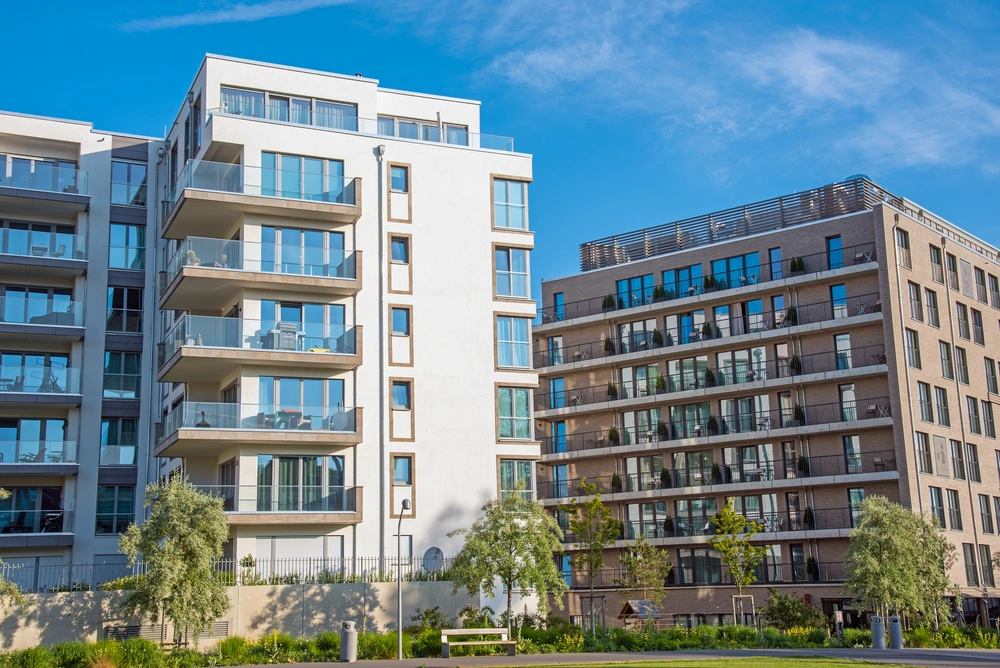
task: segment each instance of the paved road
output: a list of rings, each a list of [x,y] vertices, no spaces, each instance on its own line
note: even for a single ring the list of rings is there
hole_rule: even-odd
[[[560,654],[505,656],[463,657],[449,659],[433,658],[417,658],[401,661],[358,661],[358,668],[416,668],[423,665],[429,668],[454,668],[472,666],[528,666],[546,664],[610,663],[632,661],[671,661],[739,657],[774,657],[776,667],[782,658],[805,656],[817,656],[919,666],[930,668],[1000,668],[1000,650],[907,649],[893,651],[887,650],[818,648],[814,649],[783,650],[691,650],[663,652]],[[332,668],[344,664],[328,663],[295,664],[312,668]]]

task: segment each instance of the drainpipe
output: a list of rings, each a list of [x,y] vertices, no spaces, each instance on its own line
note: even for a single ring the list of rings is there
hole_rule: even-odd
[[[384,291],[385,285],[384,273],[385,269],[384,250],[384,162],[385,144],[380,144],[377,148],[378,178],[378,288],[379,356],[379,514],[379,565],[384,571],[386,516],[386,456],[387,412],[386,407],[387,373]]]
[[[167,150],[162,144],[157,150],[157,160],[156,167],[152,172],[153,181],[151,188],[147,186],[147,207],[153,206],[153,229],[148,236],[153,238],[151,256],[147,265],[147,272],[152,272],[153,282],[153,294],[145,299],[145,305],[152,305],[149,325],[155,333],[159,320],[155,303],[155,297],[158,287],[158,273],[157,254],[159,242],[158,233],[162,209],[159,197],[159,168],[165,161]],[[154,399],[159,402],[159,394],[154,392],[156,385],[155,381],[157,360],[156,355],[157,348],[154,336],[149,336],[153,340],[150,347],[150,357],[147,390],[145,403],[149,407],[146,412],[147,422],[146,485],[157,475],[153,453],[155,448],[155,423],[160,417],[160,407],[156,406],[154,411]]]

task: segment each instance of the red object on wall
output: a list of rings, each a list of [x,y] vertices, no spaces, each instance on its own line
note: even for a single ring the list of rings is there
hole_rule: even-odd
[[[803,602],[807,604],[811,604],[811,594],[808,594],[808,593],[803,595]]]

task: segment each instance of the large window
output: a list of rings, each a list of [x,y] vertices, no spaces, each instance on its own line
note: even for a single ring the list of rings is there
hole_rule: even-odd
[[[702,273],[702,264],[691,265],[691,266],[668,270],[662,273],[663,285],[666,299],[673,299],[679,297],[690,296],[702,290],[703,286]]]
[[[501,367],[530,368],[530,343],[528,335],[529,322],[527,318],[504,316],[498,316],[496,320],[497,326],[498,365]]]
[[[958,336],[966,340],[971,340],[969,319],[969,315],[967,306],[961,303],[956,303],[956,311],[958,327]]]
[[[942,489],[938,487],[929,487],[930,496],[931,516],[939,528],[946,529],[947,525],[943,498]]]
[[[529,395],[530,391],[526,388],[517,388],[501,387],[498,391],[499,434],[501,438],[530,439],[530,428]]]
[[[143,288],[109,287],[108,292],[106,332],[134,333],[142,333],[143,307]]]
[[[934,422],[934,417],[931,396],[931,389],[929,384],[918,381],[917,385],[918,389],[918,396],[921,420],[925,422]]]
[[[312,413],[327,413],[329,408],[342,408],[348,404],[345,397],[345,383],[343,379],[322,379],[260,376],[259,381],[259,402],[262,408],[278,408],[279,419],[287,419],[284,414],[301,417],[302,422]],[[307,428],[300,424],[295,427],[290,425],[284,428]],[[317,424],[311,428],[320,428]],[[289,419],[293,424],[296,419]]]
[[[976,434],[981,434],[982,432],[979,410],[979,404],[977,399],[968,395],[966,398],[967,404],[968,425],[971,433]]]
[[[343,162],[339,160],[333,160],[263,152],[261,160],[262,164],[261,177],[261,195],[287,198],[353,204],[353,191],[346,187]]]
[[[265,226],[261,227],[261,271],[288,274],[354,278],[355,263],[349,260],[349,255],[345,250],[345,238],[343,232],[323,232],[318,230]]]
[[[501,498],[505,499],[512,494],[519,494],[526,500],[531,500],[533,495],[532,472],[532,461],[520,460],[500,460],[500,478]]]
[[[0,419],[0,463],[64,463],[76,461],[75,443],[66,443],[67,419],[51,418],[6,417]]]
[[[947,489],[946,492],[948,507],[949,525],[952,530],[961,531],[963,528],[963,524],[961,512],[960,497],[957,490]]]
[[[934,390],[935,394],[935,401],[938,420],[938,424],[946,427],[950,427],[950,418],[947,389],[935,386]]]
[[[639,306],[646,304],[651,304],[653,300],[654,282],[654,274],[643,275],[616,281],[616,286],[619,308],[625,308]]]
[[[222,113],[255,117],[299,124],[309,124],[320,127],[353,131],[358,130],[357,106],[353,104],[254,91],[248,91],[223,87],[221,91]]]
[[[760,264],[759,253],[755,252],[743,255],[712,261],[712,275],[715,285],[719,289],[723,289],[759,283],[760,279]]]
[[[138,420],[134,418],[102,418],[101,431],[100,466],[134,466],[137,462],[138,430]]]
[[[112,161],[111,186],[111,204],[141,206],[146,206],[146,190],[147,168],[146,164],[117,161]]]
[[[921,432],[916,432],[916,443],[917,457],[920,473],[933,474],[932,457],[930,447],[930,443],[928,434]]]
[[[975,545],[966,543],[962,544],[967,583],[968,586],[975,587],[979,587],[979,576],[976,561],[976,554]]]
[[[115,223],[110,223],[109,267],[113,269],[122,269],[141,270],[145,269],[145,236],[146,230],[144,226]]]
[[[261,512],[332,511],[349,510],[345,486],[345,458],[341,456],[283,456],[260,454],[257,458],[257,490],[256,511]]]
[[[911,319],[922,322],[923,320],[923,307],[921,297],[921,287],[913,282],[908,282],[908,287],[910,310],[910,315]]]
[[[140,363],[141,359],[141,353],[106,351],[105,356],[104,383],[104,397],[120,399],[136,399],[140,397],[141,377]]]
[[[939,348],[941,360],[942,377],[946,379],[953,380],[954,378],[954,369],[950,344],[943,341],[939,341]]]
[[[499,228],[527,229],[527,209],[526,196],[527,184],[522,182],[499,179],[495,179],[493,184],[494,206],[494,225]]]
[[[122,533],[134,522],[135,486],[99,486],[97,494],[96,534],[118,534]]]
[[[496,284],[496,296],[528,298],[529,294],[528,270],[527,266],[528,250],[519,248],[497,248],[495,252]]]
[[[73,193],[86,192],[86,179],[77,184],[78,173],[74,162],[0,154],[0,185],[22,189],[30,189],[54,192]]]
[[[828,266],[829,269],[838,269],[843,267],[843,247],[840,235],[826,238],[826,243]]]
[[[848,305],[847,301],[846,288],[846,284],[838,284],[830,287],[830,291],[832,306],[832,317],[835,319],[845,318],[849,316]]]
[[[918,335],[916,331],[909,329],[905,329],[905,346],[908,366],[918,369],[921,369],[921,360]]]

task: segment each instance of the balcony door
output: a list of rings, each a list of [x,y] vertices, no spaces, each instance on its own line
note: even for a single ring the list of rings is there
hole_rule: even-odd
[[[344,503],[344,456],[288,456],[258,455],[257,512],[314,512],[347,510]]]

